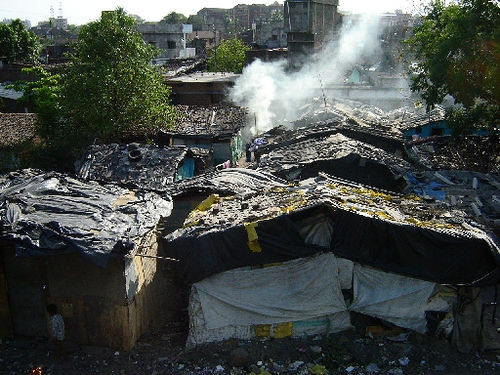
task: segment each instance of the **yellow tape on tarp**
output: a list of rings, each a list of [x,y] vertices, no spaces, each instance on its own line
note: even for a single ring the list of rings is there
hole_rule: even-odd
[[[258,240],[258,235],[256,231],[256,228],[258,225],[257,221],[253,223],[246,223],[244,224],[246,232],[247,232],[248,240],[248,244],[247,242],[249,249],[253,252],[262,252],[262,249]]]
[[[201,211],[205,211],[209,209],[213,204],[219,201],[219,196],[216,194],[212,194],[204,200],[197,206],[196,210]]]
[[[257,337],[261,337],[266,338],[270,337],[271,329],[271,325],[269,324],[263,324],[261,325],[255,325],[253,326],[255,334]]]
[[[274,338],[279,338],[290,337],[292,334],[293,326],[293,322],[286,322],[284,323],[279,323],[275,325],[274,324],[273,330]]]

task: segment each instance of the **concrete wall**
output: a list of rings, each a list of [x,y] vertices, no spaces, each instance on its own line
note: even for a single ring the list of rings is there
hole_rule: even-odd
[[[148,43],[152,44],[161,50],[161,54],[157,57],[164,58],[177,58],[180,56],[180,52],[183,48],[183,41],[182,24],[173,24],[157,23],[155,24],[142,24],[137,26],[137,30],[141,33],[143,39]]]

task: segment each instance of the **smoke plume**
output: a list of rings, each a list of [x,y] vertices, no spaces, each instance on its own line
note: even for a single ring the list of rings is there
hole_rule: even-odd
[[[379,37],[380,28],[379,18],[374,15],[365,15],[355,22],[345,22],[337,36],[317,54],[308,58],[307,62],[297,71],[288,71],[287,61],[267,62],[256,60],[244,69],[242,74],[237,80],[230,94],[233,101],[238,105],[247,107],[252,118],[254,114],[256,119],[250,130],[252,134],[266,131],[277,125],[295,120],[300,112],[300,108],[311,101],[313,97],[320,96],[322,87],[343,82],[346,70],[352,68],[355,64],[379,51],[380,46]]]

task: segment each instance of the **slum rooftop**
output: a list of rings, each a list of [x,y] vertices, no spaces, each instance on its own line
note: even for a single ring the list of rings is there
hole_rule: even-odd
[[[186,59],[169,59],[162,64],[162,70],[164,71],[164,75],[170,79],[178,76],[188,74],[198,70],[202,68],[204,64],[204,60],[192,58]]]
[[[214,170],[192,178],[179,181],[174,184],[169,185],[168,194],[174,198],[178,196],[196,193],[214,193],[222,195],[232,195],[239,194],[243,195],[256,194],[266,189],[270,186],[287,187],[288,183],[264,171],[240,168],[227,168],[229,169]]]
[[[0,113],[0,147],[10,146],[32,139],[35,134],[36,114],[32,113]]]
[[[212,137],[223,136],[229,136],[236,133],[245,126],[247,119],[247,114],[245,109],[241,107],[225,105],[197,106],[177,105],[175,107],[179,115],[172,129],[163,130],[167,134],[172,134],[186,136],[208,136]]]
[[[157,191],[164,191],[168,185],[175,181],[178,169],[188,151],[186,147],[160,147],[153,145],[149,145],[132,143],[132,144],[91,145],[82,159],[76,175],[85,180],[90,180],[108,183],[117,183],[123,186],[146,189]]]
[[[262,192],[251,195],[238,195],[218,198],[218,202],[205,211],[196,211],[187,219],[181,232],[189,236],[198,236],[208,232],[223,230],[243,223],[267,219],[318,205],[325,205],[335,208],[353,212],[369,217],[402,225],[421,227],[462,236],[469,236],[473,233],[481,231],[465,212],[436,201],[429,202],[415,195],[406,196],[368,187],[364,185],[337,178],[321,173],[317,178],[308,179],[303,181],[298,185],[284,187],[279,185],[270,183],[268,188]]]
[[[153,192],[133,191],[114,185],[102,185],[95,182],[83,182],[68,175],[52,172],[47,173],[37,170],[27,169],[0,176],[0,239],[12,241],[16,246],[16,254],[30,256],[49,255],[72,252],[79,252],[103,267],[111,256],[123,256],[134,249],[136,241],[155,228],[160,218],[171,215],[172,203],[170,198],[163,198]]]
[[[191,74],[179,75],[169,79],[169,81],[173,82],[192,83],[199,83],[230,82],[234,82],[239,75],[239,74],[227,72],[196,72]]]
[[[431,202],[418,197],[393,194],[322,174],[293,186],[269,186],[265,191],[249,195],[239,195],[224,197],[210,196],[189,214],[182,228],[175,230],[163,239],[167,255],[179,260],[175,265],[180,278],[188,284],[223,270],[248,265],[276,262],[326,251],[331,251],[338,256],[396,273],[447,284],[468,285],[489,285],[499,277],[500,253],[499,244],[477,223],[463,211],[435,201]]]

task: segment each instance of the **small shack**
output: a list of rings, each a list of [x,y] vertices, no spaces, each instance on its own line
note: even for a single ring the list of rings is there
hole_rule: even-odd
[[[438,326],[452,335],[452,341],[463,351],[479,346],[481,333],[480,299],[481,287],[497,283],[500,275],[500,250],[495,240],[460,211],[437,202],[427,203],[418,197],[393,194],[323,175],[294,186],[271,186],[263,193],[222,198],[191,214],[183,227],[164,238],[166,253],[180,261],[176,265],[176,276],[192,287],[189,307],[190,321],[189,346],[230,338],[281,337],[334,332],[349,328],[353,312],[389,322],[397,326],[425,333]]]
[[[241,130],[246,125],[247,117],[246,111],[242,107],[222,105],[216,105],[214,106],[175,106],[179,114],[175,126],[171,129],[166,129],[161,131],[156,138],[156,142],[162,145],[196,147],[213,150],[213,157],[215,165],[230,160],[233,166],[242,155],[242,147]]]
[[[161,219],[170,215],[173,203],[169,199],[150,192],[129,190],[115,185],[101,185],[95,182],[82,182],[70,176],[57,173],[45,173],[35,170],[24,170],[0,176],[0,329],[0,337],[25,336],[47,336],[45,304],[56,303],[65,321],[67,339],[82,344],[114,347],[125,350],[131,349],[141,334],[149,330],[152,324],[161,324],[159,317],[168,319],[169,312],[175,311],[176,295],[168,278],[168,271],[162,272],[157,263],[158,250],[157,226]]]
[[[122,186],[164,192],[172,182],[192,177],[200,174],[213,166],[211,151],[207,149],[187,148],[182,146],[172,147],[132,143],[129,144],[91,145],[80,162],[76,172],[79,177],[85,180],[90,180],[108,183],[116,183]]]

